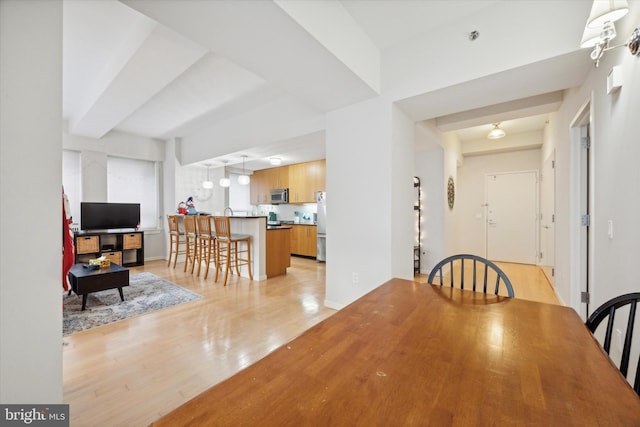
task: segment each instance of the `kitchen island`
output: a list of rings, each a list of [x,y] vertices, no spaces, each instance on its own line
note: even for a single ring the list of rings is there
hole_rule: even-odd
[[[230,216],[231,233],[251,235],[251,243],[252,271],[254,280],[262,281],[267,279],[266,268],[266,246],[267,216]],[[249,277],[246,267],[242,267],[240,271],[243,277]]]
[[[286,274],[286,270],[291,264],[291,226],[268,226],[266,234],[266,274],[268,279],[276,276]]]
[[[291,226],[267,226],[267,216],[230,216],[231,233],[251,235],[251,243],[252,271],[254,280],[261,281],[279,275],[286,274],[286,268],[290,267],[291,243]],[[250,278],[246,266],[242,266],[240,270],[241,277]],[[183,215],[178,215],[180,229],[184,230],[183,223]]]
[[[251,235],[252,239],[252,267],[254,280],[265,280],[268,278],[286,274],[286,269],[290,267],[291,245],[291,226],[267,226],[267,216],[230,216],[231,232]],[[241,269],[241,275],[248,278],[248,273],[246,269]]]

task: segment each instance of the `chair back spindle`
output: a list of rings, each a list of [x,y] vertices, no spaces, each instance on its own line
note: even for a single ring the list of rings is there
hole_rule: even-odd
[[[626,329],[620,362],[618,367],[622,375],[626,378],[628,373],[630,358],[632,351],[632,341],[638,303],[640,300],[640,292],[621,295],[606,302],[597,308],[586,321],[587,328],[594,334],[601,323],[607,319],[603,348],[610,355],[611,344],[617,312],[620,308],[628,306],[629,312],[625,327]],[[633,388],[640,397],[640,357],[639,355],[636,369],[635,378],[633,384]]]
[[[470,270],[472,275],[471,284],[471,288],[474,292],[479,291],[479,286],[478,281],[480,272],[478,268],[478,264],[483,265],[485,270],[482,273],[482,292],[486,294],[488,290],[488,286],[490,277],[489,273],[492,272],[496,277],[495,287],[493,293],[498,296],[502,284],[506,291],[508,297],[514,297],[514,293],[512,285],[509,279],[503,271],[494,263],[484,258],[475,255],[467,254],[458,254],[446,258],[441,261],[432,269],[427,282],[434,285],[434,279],[439,278],[439,284],[441,287],[444,283],[444,274],[443,270],[448,266],[449,270],[448,274],[450,287],[455,287],[458,282],[461,289],[465,289],[465,283],[470,284],[464,280],[467,274],[465,266],[465,261],[471,261],[472,263]],[[457,265],[461,266],[458,273]],[[459,278],[455,275],[459,274]]]

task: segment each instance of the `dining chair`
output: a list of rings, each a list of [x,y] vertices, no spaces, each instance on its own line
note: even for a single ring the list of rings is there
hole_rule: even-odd
[[[231,233],[230,226],[230,218],[226,216],[214,216],[214,223],[216,238],[216,268],[215,281],[217,282],[223,263],[225,265],[224,284],[226,286],[229,271],[233,265],[239,277],[240,275],[240,265],[246,265],[250,279],[253,280],[251,265],[251,236],[247,234],[241,234]],[[240,243],[243,243],[243,247],[239,248]]]
[[[586,322],[587,327],[593,334],[605,318],[608,318],[604,339],[604,343],[603,348],[609,355],[614,328],[616,312],[623,307],[628,306],[629,312],[626,327],[622,323],[616,326],[626,330],[619,367],[618,368],[624,377],[627,377],[629,361],[631,354],[634,325],[635,321],[638,302],[640,301],[640,292],[621,295],[609,300],[598,307],[589,317]],[[633,387],[636,393],[640,396],[640,355],[638,359]]]
[[[177,267],[176,266],[178,255],[186,253],[185,242],[185,235],[184,231],[180,229],[178,215],[167,215],[168,224],[169,232],[169,249],[170,249],[167,266],[170,266],[172,258],[173,256],[173,268]]]
[[[440,286],[444,284],[444,278],[447,267],[449,268],[449,282],[451,287],[458,287],[465,290],[465,279],[471,277],[472,283],[471,288],[473,291],[492,292],[496,295],[499,295],[500,285],[503,284],[509,297],[513,299],[514,295],[513,287],[509,279],[503,271],[494,263],[482,257],[469,254],[456,254],[443,259],[434,266],[429,275],[428,280],[428,284],[434,284],[434,280],[438,275]],[[490,279],[492,280],[495,275],[495,286],[493,290],[488,289]],[[465,268],[465,260],[472,264],[472,272],[469,271],[469,267]],[[482,282],[482,288],[478,289],[479,282]],[[484,271],[478,271],[478,266]],[[481,274],[480,278],[477,274]]]

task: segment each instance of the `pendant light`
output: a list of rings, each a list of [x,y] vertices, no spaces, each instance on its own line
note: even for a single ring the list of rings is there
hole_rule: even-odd
[[[219,180],[219,186],[222,187],[230,187],[230,179],[225,176]],[[225,166],[224,167],[224,171],[226,176],[226,164],[229,162],[225,160],[223,162]]]
[[[238,183],[241,185],[248,185],[250,182],[250,178],[247,174],[246,176],[245,167],[245,159],[248,155],[242,155],[243,161],[243,174],[238,176]]]
[[[202,187],[205,189],[212,189],[213,187],[213,183],[209,178],[209,169],[211,165],[209,164],[205,164],[205,165],[207,168],[207,178],[204,182],[203,180]]]
[[[500,123],[494,123],[493,125],[494,127],[489,133],[487,136],[488,139],[498,139],[502,138],[506,135],[505,131],[500,128],[499,127]]]

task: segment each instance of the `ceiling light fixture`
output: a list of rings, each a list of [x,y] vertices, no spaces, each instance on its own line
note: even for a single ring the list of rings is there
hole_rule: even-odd
[[[270,164],[276,166],[281,165],[281,159],[276,157],[272,157],[271,159],[270,157]]]
[[[489,133],[487,136],[488,139],[498,139],[502,138],[506,135],[505,131],[500,128],[499,127],[500,123],[494,123],[493,125],[494,127]]]
[[[628,13],[629,9],[627,0],[594,0],[591,11],[584,30],[580,45],[581,48],[593,48],[590,56],[597,68],[601,59],[605,52],[623,46],[629,46],[630,52],[634,55],[638,54],[637,50],[631,46],[640,44],[640,31],[636,28],[627,43],[616,46],[610,46],[610,43],[617,35],[614,22],[623,17]]]
[[[245,161],[246,157],[249,157],[246,155],[242,155],[243,161],[243,174],[238,176],[238,183],[241,185],[248,185],[250,182],[250,177],[246,174],[245,169]]]
[[[230,179],[226,177],[224,177],[219,180],[219,186],[222,187],[229,187],[230,185]],[[224,171],[226,175],[226,164],[228,163],[226,160],[222,162],[225,164]]]
[[[213,187],[213,183],[209,178],[209,169],[211,165],[209,164],[205,164],[205,165],[207,168],[207,178],[206,180],[202,182],[202,187],[205,189],[212,189]]]

